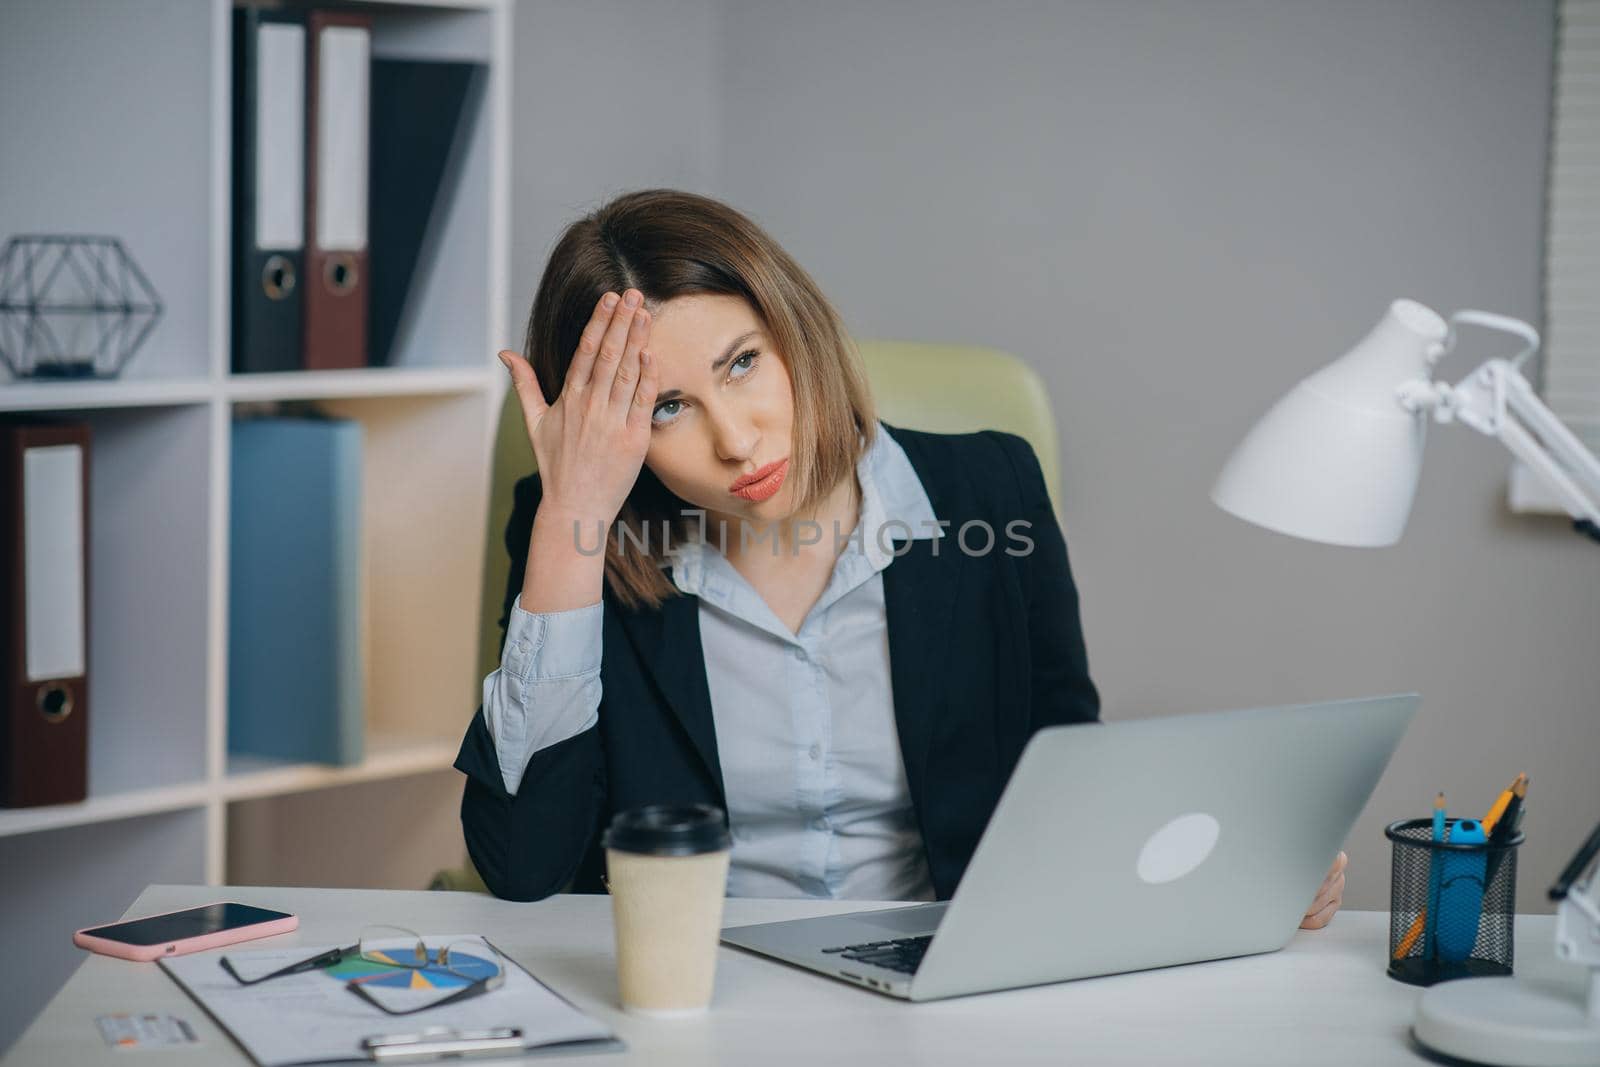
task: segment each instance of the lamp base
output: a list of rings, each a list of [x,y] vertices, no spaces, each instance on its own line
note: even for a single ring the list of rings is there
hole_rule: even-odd
[[[1452,981],[1429,988],[1419,1000],[1412,1032],[1420,1044],[1432,1050],[1462,1060],[1505,1067],[1600,1067],[1600,1019],[1589,1018],[1584,988],[1559,983],[1506,977]]]

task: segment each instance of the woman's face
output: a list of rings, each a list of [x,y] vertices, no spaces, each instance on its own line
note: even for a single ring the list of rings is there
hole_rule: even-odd
[[[646,348],[657,366],[659,385],[646,464],[668,490],[717,519],[744,519],[761,524],[787,517],[792,510],[792,489],[788,477],[792,438],[793,396],[787,368],[750,304],[738,296],[697,294],[674,298],[652,309],[653,319]],[[759,471],[765,476],[753,485],[737,486],[737,481]]]

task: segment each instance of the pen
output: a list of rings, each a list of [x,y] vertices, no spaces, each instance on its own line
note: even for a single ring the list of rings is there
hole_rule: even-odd
[[[1524,804],[1530,780],[1526,774],[1520,774],[1509,791],[1511,795],[1497,821],[1490,828],[1486,819],[1486,827],[1490,830],[1488,841],[1491,848],[1502,845],[1515,838],[1526,810]],[[1491,885],[1505,855],[1504,849],[1490,853],[1485,879],[1485,890]]]
[[[484,1030],[458,1030],[446,1027],[430,1027],[414,1033],[370,1036],[362,1041],[362,1048],[371,1060],[383,1062],[403,1062],[409,1060],[429,1060],[444,1057],[461,1057],[524,1052],[523,1031],[519,1028],[499,1028]]]

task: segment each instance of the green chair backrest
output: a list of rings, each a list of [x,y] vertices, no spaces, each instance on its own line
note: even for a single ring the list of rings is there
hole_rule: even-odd
[[[897,427],[944,433],[961,433],[993,428],[1016,434],[1029,441],[1039,458],[1052,502],[1059,512],[1057,430],[1046,390],[1037,373],[1019,358],[1002,351],[984,347],[896,341],[862,341],[857,343],[866,365],[880,419]]]
[[[893,341],[862,341],[857,344],[865,362],[880,418],[892,425],[921,430],[952,433],[994,428],[1015,433],[1028,440],[1039,457],[1051,498],[1060,511],[1056,424],[1042,383],[1035,371],[1012,354],[984,347]],[[508,388],[495,439],[481,602],[479,682],[498,667],[501,636],[498,624],[511,565],[502,539],[512,510],[514,483],[536,468],[516,396]],[[480,697],[475,688],[471,701],[474,706]]]

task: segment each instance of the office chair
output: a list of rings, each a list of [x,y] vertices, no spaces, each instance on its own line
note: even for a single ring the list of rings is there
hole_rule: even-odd
[[[881,420],[897,427],[947,433],[999,428],[1026,438],[1038,455],[1053,504],[1060,510],[1056,425],[1043,384],[1034,370],[1013,355],[990,348],[903,341],[858,341]],[[502,540],[510,517],[515,482],[536,468],[515,394],[508,389],[502,406],[494,448],[480,614],[479,682],[499,666],[502,634],[498,625],[511,565]],[[438,871],[430,885],[431,889],[488,891],[468,860],[463,867]],[[477,704],[481,695],[475,687],[470,703]]]

